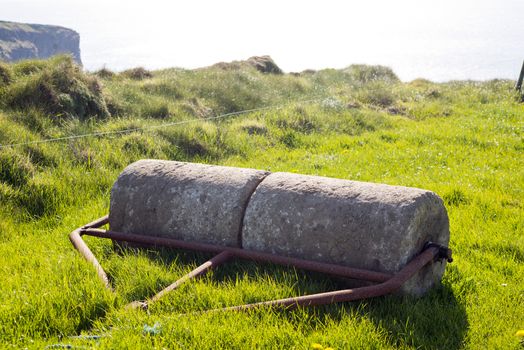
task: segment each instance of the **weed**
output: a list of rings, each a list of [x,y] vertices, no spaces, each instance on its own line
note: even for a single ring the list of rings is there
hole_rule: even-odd
[[[360,83],[367,83],[379,81],[389,83],[396,83],[400,81],[396,75],[391,68],[383,66],[377,65],[373,66],[365,65],[351,65],[343,70],[344,73],[348,74],[351,78]]]
[[[255,120],[244,120],[239,126],[241,130],[249,134],[250,135],[265,135],[269,132],[265,124],[259,121]]]
[[[158,103],[156,104],[149,104],[143,107],[143,109],[141,113],[143,118],[164,119],[169,118],[170,114],[169,106],[165,103]]]
[[[102,79],[112,79],[116,74],[112,71],[108,69],[105,66],[97,71],[96,70],[93,74]]]
[[[453,189],[452,191],[444,194],[443,197],[444,202],[449,206],[457,206],[463,204],[467,204],[470,202],[466,195],[460,190],[458,189]]]
[[[280,142],[282,142],[286,147],[290,148],[294,148],[298,146],[299,142],[299,140],[295,133],[291,131],[286,131],[280,138]]]
[[[0,62],[0,88],[9,84],[12,80],[12,75],[10,67],[7,64]]]
[[[185,154],[185,156],[190,157],[200,156],[201,157],[208,155],[210,151],[204,143],[197,139],[181,134],[176,142],[176,145],[179,150]]]
[[[8,149],[9,150],[3,150],[0,154],[0,181],[7,183],[13,186],[19,187],[27,184],[27,183],[34,173],[34,167],[28,158],[13,151]]]
[[[393,93],[389,89],[385,88],[377,88],[375,89],[366,89],[359,91],[358,98],[362,103],[371,105],[383,108],[389,107],[395,102],[396,98]]]
[[[142,67],[136,67],[138,68],[134,68],[126,70],[120,73],[120,75],[126,78],[132,79],[135,80],[141,80],[148,79],[153,77],[153,74],[148,70]]]

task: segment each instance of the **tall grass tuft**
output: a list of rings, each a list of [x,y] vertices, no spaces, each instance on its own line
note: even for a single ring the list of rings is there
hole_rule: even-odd
[[[12,73],[10,67],[6,64],[0,61],[0,88],[9,84],[12,80]]]
[[[83,120],[92,117],[102,119],[109,117],[109,112],[106,105],[100,84],[96,77],[87,75],[75,64],[70,56],[61,56],[53,60],[47,61],[43,68],[26,77],[19,79],[10,85],[5,93],[6,107],[16,110],[23,111],[29,108],[36,108],[55,118],[71,118]],[[28,63],[20,63],[25,67]]]
[[[0,181],[16,187],[26,185],[29,180],[33,175],[35,171],[34,167],[29,158],[22,154],[16,152],[10,149],[0,151]]]
[[[105,66],[97,71],[96,70],[93,74],[102,79],[109,79],[113,78],[116,74],[112,71],[108,69]]]
[[[352,78],[357,81],[361,83],[368,83],[378,81],[389,83],[395,83],[400,82],[400,80],[391,68],[379,65],[372,65],[374,66],[358,64],[356,65],[351,65],[341,71],[347,74]]]
[[[124,71],[120,73],[123,77],[135,80],[141,80],[148,79],[153,77],[153,74],[148,70],[142,67],[138,67],[130,69]]]

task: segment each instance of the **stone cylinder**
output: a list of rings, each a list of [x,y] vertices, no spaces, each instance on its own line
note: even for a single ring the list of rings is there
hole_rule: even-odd
[[[393,186],[287,173],[273,173],[265,178],[259,185],[250,200],[245,213],[242,238],[243,248],[310,260],[332,263],[390,273],[397,272],[422,250],[425,243],[429,241],[447,245],[449,240],[449,226],[448,217],[442,201],[435,193],[421,189]],[[436,262],[427,266],[403,286],[402,291],[412,295],[420,295],[441,279],[445,266],[445,262]]]
[[[120,175],[111,190],[109,221],[110,229],[119,232],[149,235],[235,247],[239,246],[241,239],[242,218],[249,199],[256,187],[269,173],[258,170],[158,160],[140,160],[128,166]]]
[[[110,229],[119,232],[149,235],[235,247],[389,273],[396,273],[423,249],[425,243],[429,241],[445,245],[449,243],[449,222],[443,202],[435,193],[419,189],[287,173],[270,173],[259,170],[157,160],[141,160],[130,165],[120,175],[112,188],[109,219]],[[419,296],[440,280],[445,269],[445,262],[434,262],[421,270],[401,288],[404,293]]]

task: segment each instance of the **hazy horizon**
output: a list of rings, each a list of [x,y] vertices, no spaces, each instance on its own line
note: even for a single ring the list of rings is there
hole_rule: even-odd
[[[386,65],[392,68],[403,81],[421,77],[437,81],[460,79],[482,80],[496,78],[516,79],[524,58],[524,27],[521,23],[521,15],[524,11],[524,2],[516,0],[489,1],[485,0],[456,2],[445,0],[435,3],[413,0],[393,2],[377,0],[354,4],[335,1],[312,1],[301,4],[280,3],[275,0],[253,3],[234,1],[215,2],[204,0],[181,4],[152,0],[145,2],[114,0],[69,1],[63,0],[0,0],[0,20],[65,26],[80,32],[82,60],[86,69],[95,70],[104,67],[117,70],[138,66],[154,69],[174,67],[197,68],[219,62],[245,59],[251,56],[269,54],[285,72],[301,71],[305,69],[340,68],[357,63]]]

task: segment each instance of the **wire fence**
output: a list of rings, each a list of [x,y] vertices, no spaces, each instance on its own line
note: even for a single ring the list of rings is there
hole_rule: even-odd
[[[176,126],[198,122],[217,120],[230,118],[236,116],[252,113],[268,110],[277,110],[296,104],[303,104],[320,102],[334,96],[315,96],[315,98],[303,100],[290,101],[290,102],[283,104],[266,106],[238,111],[217,115],[205,118],[196,118],[141,127],[131,128],[120,130],[104,131],[81,134],[45,139],[6,144],[0,145],[0,150],[2,149],[25,146],[39,144],[58,142],[94,137],[102,137],[127,134],[134,132],[147,131],[166,128]],[[366,88],[366,92],[384,91],[384,87],[380,88],[372,89]],[[521,75],[518,80],[522,80],[522,74],[524,71],[524,63],[523,65]],[[473,71],[479,68],[473,66],[469,70]],[[359,89],[359,86],[350,86],[354,89]],[[511,61],[509,59],[500,61]]]
[[[266,106],[250,109],[227,113],[205,118],[196,118],[173,122],[157,124],[155,125],[117,130],[97,132],[73,135],[61,137],[15,143],[0,145],[0,149],[31,145],[79,139],[93,137],[101,137],[126,134],[134,132],[155,130],[192,123],[199,122],[230,118],[236,116],[268,110],[277,110],[297,104],[303,104],[319,102],[325,99],[326,98],[319,98],[293,101],[283,104]]]

